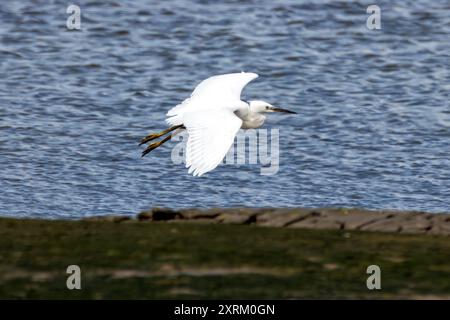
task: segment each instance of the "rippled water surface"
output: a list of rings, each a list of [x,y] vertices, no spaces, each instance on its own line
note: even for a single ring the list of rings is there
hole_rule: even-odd
[[[450,211],[450,3],[445,0],[376,1],[381,8],[382,30],[368,30],[366,8],[374,1],[143,1],[80,1],[82,31],[67,31],[67,1],[1,1],[0,10],[0,214],[11,216],[54,217],[77,217],[106,214],[133,214],[147,207],[276,206],[329,206]],[[260,176],[260,165],[224,165],[200,178],[189,176],[184,166],[172,163],[170,156],[174,143],[169,143],[141,160],[137,141],[149,132],[165,128],[165,111],[187,97],[199,81],[212,75],[244,70],[255,72],[261,76],[244,90],[244,98],[265,100],[296,111],[298,115],[271,115],[264,127],[280,129],[280,168],[276,175]]]

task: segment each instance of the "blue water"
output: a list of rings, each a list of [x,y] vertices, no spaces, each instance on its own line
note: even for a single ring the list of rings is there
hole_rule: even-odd
[[[1,1],[0,9],[0,215],[17,217],[76,218],[92,215],[133,214],[153,206],[173,207],[252,206],[301,207],[332,206],[438,211],[450,212],[450,2],[443,0],[375,1],[381,8],[382,30],[368,30],[366,9],[373,1],[166,1],[78,1],[82,13],[80,31],[67,31],[66,26],[68,1]],[[212,75],[244,70],[259,73],[260,77],[245,89],[244,99],[261,99],[298,112],[296,116],[272,115],[265,128],[280,130],[280,167],[277,175],[260,176],[260,165],[224,165],[200,178],[189,176],[184,166],[172,163],[170,156],[173,144],[168,143],[141,160],[138,140],[150,132],[165,128],[165,112],[188,96],[199,81]]]

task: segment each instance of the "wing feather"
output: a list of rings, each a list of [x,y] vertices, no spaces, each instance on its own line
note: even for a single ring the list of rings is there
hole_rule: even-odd
[[[240,101],[240,97],[243,89],[249,82],[257,78],[258,74],[241,72],[242,73],[235,73],[219,75],[214,76],[202,81],[194,90],[190,98],[185,99],[184,101],[171,109],[167,113],[167,123],[172,126],[182,124],[182,117],[183,113],[196,111],[222,108],[231,103],[236,101]]]
[[[196,87],[191,96],[191,99],[208,99],[212,97],[217,100],[233,101],[240,100],[241,93],[244,87],[251,81],[258,77],[258,75],[254,73],[248,73],[242,72],[240,73],[233,73],[213,76],[203,81]]]
[[[200,176],[216,168],[221,162],[233,143],[236,135],[242,124],[242,120],[235,115],[230,109],[221,109],[208,111],[184,113],[183,122],[188,134],[188,138],[186,152],[186,166],[190,169],[187,171],[195,176]]]

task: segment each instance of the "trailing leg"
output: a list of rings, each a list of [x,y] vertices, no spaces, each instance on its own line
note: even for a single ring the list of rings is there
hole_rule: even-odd
[[[172,138],[172,135],[168,135],[163,139],[162,140],[151,144],[142,152],[142,156],[140,157],[143,157],[153,150],[160,146],[164,143]]]
[[[140,141],[139,145],[141,145],[155,139],[160,137],[166,134],[179,128],[183,127],[183,125],[176,125],[178,126],[173,126],[169,128],[158,133],[152,134],[150,134],[145,137]]]

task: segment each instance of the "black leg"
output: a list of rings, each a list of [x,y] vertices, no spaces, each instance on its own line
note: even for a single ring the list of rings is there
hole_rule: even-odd
[[[172,138],[172,135],[168,135],[170,136],[167,136],[163,139],[162,140],[151,144],[142,152],[142,156],[140,157],[143,157],[153,150],[155,149],[164,143]]]
[[[167,129],[155,134],[150,134],[142,139],[139,144],[140,145],[144,144],[150,141],[160,137],[166,134],[179,128],[183,127],[183,125],[179,125],[177,126],[173,126]]]

